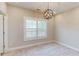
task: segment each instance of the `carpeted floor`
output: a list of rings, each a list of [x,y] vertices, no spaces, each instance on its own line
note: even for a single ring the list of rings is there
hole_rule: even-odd
[[[49,44],[45,44],[33,47],[21,49],[16,51],[5,53],[4,56],[79,56],[79,52],[73,50],[69,48],[63,46],[56,43],[47,43]]]

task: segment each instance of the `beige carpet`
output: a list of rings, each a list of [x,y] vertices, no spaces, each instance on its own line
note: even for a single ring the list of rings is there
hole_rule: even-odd
[[[17,51],[9,52],[4,54],[4,56],[79,56],[79,52],[73,50],[63,46],[56,43],[47,43],[49,44],[45,44],[33,47],[22,49],[21,49]]]

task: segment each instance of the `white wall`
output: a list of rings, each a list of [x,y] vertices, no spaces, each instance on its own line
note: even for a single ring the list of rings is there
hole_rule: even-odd
[[[43,40],[31,41],[30,42],[28,41],[29,42],[24,41],[24,36],[23,29],[24,31],[23,26],[23,17],[25,16],[29,17],[27,16],[34,17],[41,17],[42,19],[42,17],[37,15],[40,15],[30,10],[26,9],[22,9],[22,8],[9,5],[8,4],[7,10],[8,8],[7,12],[8,10],[8,48],[13,48],[22,46],[30,44],[32,44],[45,41],[53,40],[53,35],[52,37],[53,33],[53,26],[52,28],[53,23],[53,19],[49,21],[48,22],[48,39],[47,40]],[[49,28],[50,28],[50,29],[49,30]]]
[[[7,6],[5,2],[0,2],[0,14],[5,14],[6,16],[7,12]]]
[[[56,25],[55,23],[56,27],[56,37],[58,42],[61,42],[75,48],[79,49],[79,8],[78,8],[71,10],[57,15],[56,14],[55,19]]]

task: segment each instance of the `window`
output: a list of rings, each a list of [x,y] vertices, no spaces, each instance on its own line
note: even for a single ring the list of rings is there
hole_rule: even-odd
[[[38,27],[38,39],[45,38],[46,38],[47,34],[47,25],[46,21],[42,20],[41,21],[39,20],[37,24],[38,25],[37,29]]]
[[[32,40],[43,39],[47,38],[47,24],[46,20],[35,20],[32,18],[31,20],[30,18],[28,19],[25,18],[24,23],[24,39],[25,41],[30,40]]]

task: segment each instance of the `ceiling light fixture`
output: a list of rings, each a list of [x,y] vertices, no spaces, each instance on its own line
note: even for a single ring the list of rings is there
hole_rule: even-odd
[[[42,13],[43,17],[48,20],[49,20],[50,18],[51,20],[54,15],[54,10],[53,12],[54,8],[53,10],[50,8],[49,7],[49,1],[48,3],[47,10],[46,8],[43,12],[40,8],[36,9],[39,13]]]
[[[54,14],[52,9],[50,9],[50,4],[49,6],[50,3],[48,1],[48,7],[47,8],[43,13],[43,17],[46,19],[51,19],[52,18]]]
[[[53,10],[51,9],[46,9],[43,13],[43,15],[45,19],[51,19],[52,18],[54,14],[53,15]]]

